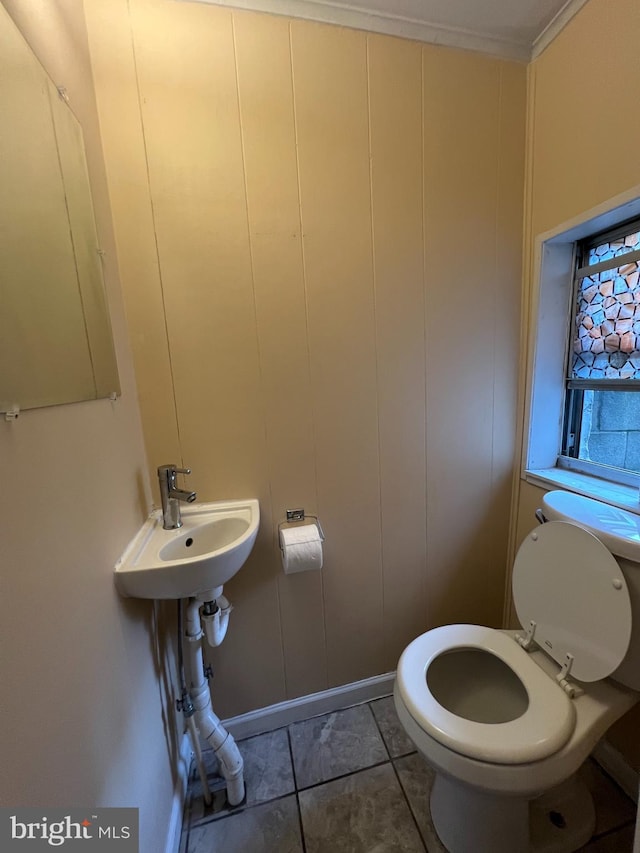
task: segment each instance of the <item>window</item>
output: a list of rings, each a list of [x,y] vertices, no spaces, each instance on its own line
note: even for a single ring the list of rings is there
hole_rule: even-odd
[[[525,317],[530,334],[528,341],[525,419],[523,434],[522,477],[538,487],[567,489],[640,513],[640,184],[547,231],[536,235],[531,248],[531,289]]]
[[[623,483],[635,483],[640,466],[640,219],[586,239],[576,244],[576,269],[573,288],[572,315],[561,451],[558,464]]]

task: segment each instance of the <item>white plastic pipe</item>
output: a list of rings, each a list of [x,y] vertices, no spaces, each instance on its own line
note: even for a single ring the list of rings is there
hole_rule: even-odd
[[[201,616],[207,641],[211,647],[218,647],[224,639],[228,628],[230,612],[233,608],[224,595],[220,595],[216,600],[216,604],[218,608],[214,614]]]
[[[200,601],[190,598],[187,607],[185,636],[188,642],[187,649],[191,679],[190,696],[195,709],[195,722],[201,736],[211,745],[218,759],[221,773],[227,785],[227,798],[231,806],[239,805],[243,800],[245,793],[243,760],[233,737],[229,734],[211,708],[211,699],[208,682],[204,676],[203,659],[201,641],[203,634],[200,621]]]
[[[187,717],[187,726],[196,760],[197,767],[203,791],[203,798],[206,805],[210,806],[212,802],[212,795],[208,783],[206,771],[200,746],[199,738],[194,716]]]

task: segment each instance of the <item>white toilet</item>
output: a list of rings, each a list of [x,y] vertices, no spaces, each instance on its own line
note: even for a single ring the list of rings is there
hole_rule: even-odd
[[[592,835],[595,819],[591,796],[575,774],[609,727],[640,699],[640,618],[640,516],[578,495],[555,490],[544,497],[541,510],[547,522],[532,531],[519,549],[513,568],[513,599],[524,632],[502,631],[475,625],[448,625],[423,633],[406,648],[399,661],[394,692],[396,709],[406,732],[436,772],[430,801],[433,824],[449,853],[568,853],[581,847]]]

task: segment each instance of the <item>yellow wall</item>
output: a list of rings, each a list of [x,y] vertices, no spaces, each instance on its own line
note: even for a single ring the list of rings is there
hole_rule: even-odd
[[[173,692],[162,666],[174,656],[164,637],[165,610],[148,602],[122,601],[113,585],[113,565],[148,513],[150,494],[132,363],[125,324],[82,4],[81,0],[1,0],[55,83],[66,87],[70,103],[83,128],[100,242],[105,252],[104,270],[123,395],[114,403],[104,400],[25,411],[13,424],[0,419],[0,457],[2,461],[1,566],[0,623],[2,627],[2,771],[0,775],[0,801],[3,806],[134,806],[140,808],[141,850],[149,853],[165,849],[177,769],[174,757],[178,737]]]
[[[554,229],[640,183],[640,159],[637,152],[640,135],[640,112],[632,107],[640,85],[640,59],[637,46],[640,39],[640,4],[635,0],[590,0],[537,60],[529,66],[528,97],[529,116],[525,226],[524,330],[521,387],[524,393],[526,341],[535,330],[528,320],[532,293],[532,247],[537,234]],[[516,547],[535,523],[533,514],[543,490],[517,480],[513,526]],[[640,721],[640,712],[635,710],[610,733],[610,738],[636,768],[640,768],[640,747],[636,736],[630,737],[631,719],[635,718],[635,732]]]
[[[216,655],[215,707],[226,716],[390,670],[407,641],[430,626],[453,620],[500,624],[514,443],[524,137],[525,68],[515,63],[341,28],[170,0],[85,0],[105,156],[150,469],[172,460],[193,467],[190,483],[201,500],[254,496],[260,499],[263,525],[251,559],[226,589],[235,606],[229,637]],[[290,506],[319,514],[327,537],[323,572],[285,577],[280,566],[275,527]]]
[[[165,0],[85,0],[101,127],[98,121],[81,0],[1,0],[55,81],[66,87],[85,134],[123,394],[116,405],[104,400],[23,413],[16,424],[0,424],[3,471],[13,490],[3,507],[3,673],[21,708],[9,710],[0,799],[3,803],[140,805],[144,851],[163,849],[170,812],[177,737],[172,687],[162,669],[173,657],[159,625],[168,622],[169,608],[119,599],[112,585],[112,565],[145,516],[150,492],[115,258],[117,244],[150,469],[165,461],[188,462],[201,500],[257,495],[263,514],[261,537],[252,559],[227,589],[236,606],[228,639],[216,655],[215,708],[225,715],[392,669],[403,644],[426,627],[454,619],[500,623],[515,415],[524,93],[524,67],[467,53],[336,28]],[[640,7],[634,0],[591,0],[530,69],[526,245],[534,236],[639,183],[637,90]],[[279,566],[274,524],[295,504],[319,513],[328,535],[323,573],[285,577]],[[525,484],[516,493],[514,541],[529,529],[541,490]],[[640,768],[634,715],[629,715],[612,731],[612,741]],[[525,274],[524,312],[527,317],[531,275]]]

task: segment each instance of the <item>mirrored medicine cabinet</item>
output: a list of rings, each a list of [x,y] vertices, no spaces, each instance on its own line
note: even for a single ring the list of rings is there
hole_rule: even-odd
[[[6,412],[107,397],[120,391],[102,272],[81,127],[65,99],[45,72],[5,9],[0,4],[0,411]]]

